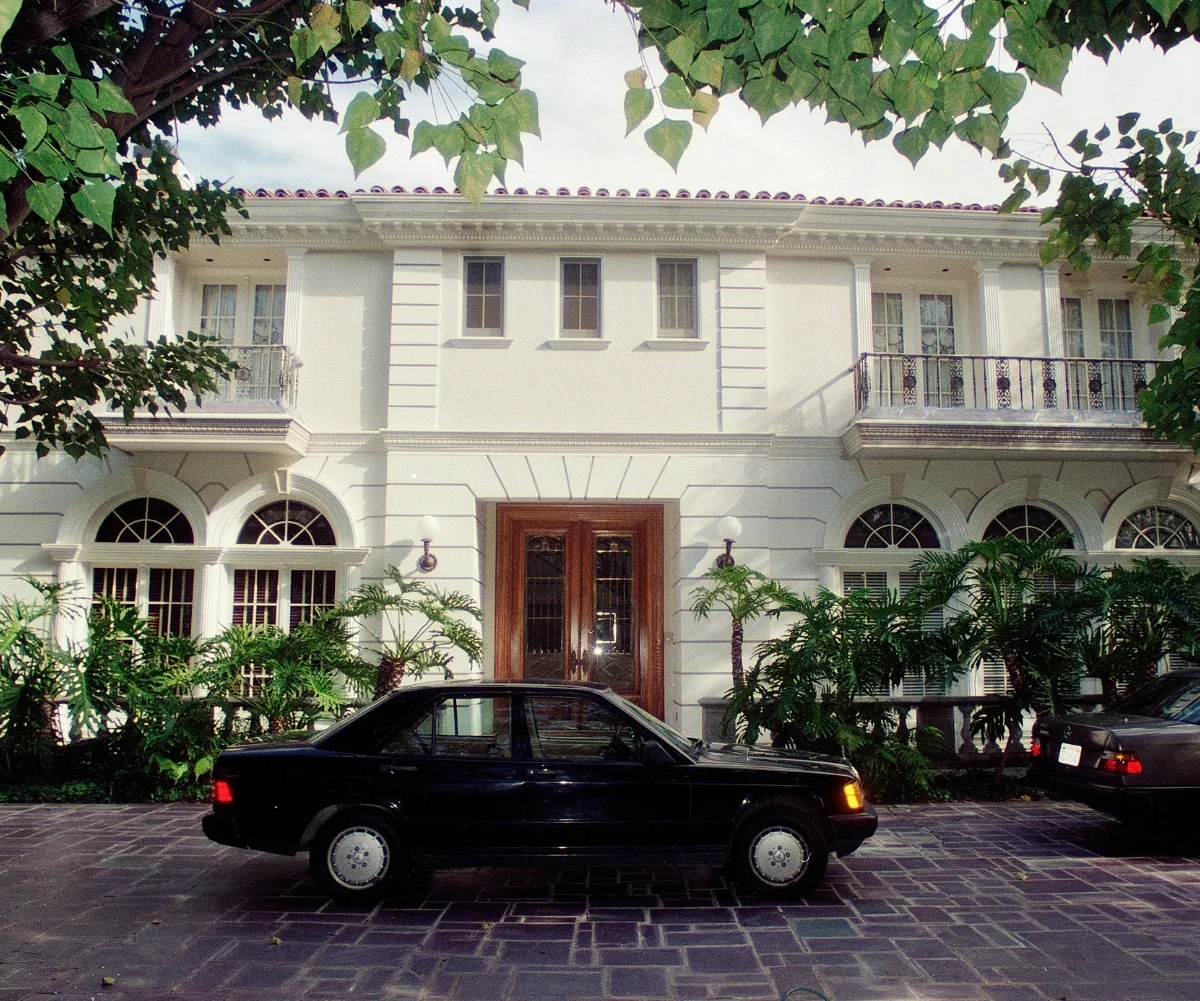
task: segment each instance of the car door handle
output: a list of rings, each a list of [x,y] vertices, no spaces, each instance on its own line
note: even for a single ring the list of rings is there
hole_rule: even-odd
[[[545,768],[532,768],[527,771],[527,775],[531,777],[556,777],[560,774],[558,770]]]
[[[415,772],[419,769],[414,765],[403,765],[385,764],[381,766],[381,771],[388,773]]]

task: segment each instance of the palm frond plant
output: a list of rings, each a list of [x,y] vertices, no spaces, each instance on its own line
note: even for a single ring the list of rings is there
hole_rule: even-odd
[[[973,731],[997,742],[1007,735],[999,766],[999,776],[1019,740],[1027,714],[1058,714],[1072,710],[1077,703],[1082,667],[1074,641],[1096,619],[1100,604],[1100,571],[1081,565],[1062,545],[1063,538],[1048,538],[1030,542],[1011,536],[968,543],[954,552],[928,551],[913,566],[921,575],[916,589],[918,599],[949,605],[952,612],[942,636],[955,648],[954,658],[963,669],[985,661],[1003,663],[1008,691],[998,702],[978,709],[972,722]]]
[[[799,600],[795,594],[782,584],[747,566],[737,564],[729,566],[712,566],[704,575],[711,583],[693,589],[691,610],[696,620],[707,619],[714,609],[722,607],[731,617],[731,673],[734,686],[741,686],[745,679],[743,657],[744,627],[746,623]]]
[[[35,590],[36,598],[29,600],[14,596],[0,597],[0,749],[5,769],[10,775],[19,769],[43,770],[59,739],[56,722],[58,700],[63,693],[64,680],[71,662],[55,642],[53,632],[55,615],[74,613],[70,600],[72,591],[71,586],[25,577],[24,581]]]
[[[419,677],[436,670],[446,677],[453,676],[452,664],[460,653],[472,666],[481,662],[483,654],[482,636],[476,625],[482,618],[482,610],[466,592],[446,590],[421,580],[405,576],[397,567],[390,565],[385,570],[388,583],[368,583],[357,588],[341,603],[328,613],[333,618],[358,620],[369,630],[378,618],[380,655],[372,687],[372,698],[379,699],[397,687],[405,675]]]

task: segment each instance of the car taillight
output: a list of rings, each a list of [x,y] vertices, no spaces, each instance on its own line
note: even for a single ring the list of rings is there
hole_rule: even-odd
[[[1135,752],[1116,752],[1106,751],[1101,754],[1096,767],[1106,773],[1122,775],[1138,775],[1143,774],[1143,766]]]
[[[844,783],[843,792],[847,808],[852,811],[859,811],[863,809],[865,803],[865,799],[862,787],[858,781]]]
[[[212,798],[212,802],[219,804],[232,804],[234,800],[232,789],[228,781],[222,779],[218,779],[213,783]]]
[[[1040,738],[1034,737],[1032,740],[1030,751],[1031,756],[1035,758],[1043,756],[1043,747]]]

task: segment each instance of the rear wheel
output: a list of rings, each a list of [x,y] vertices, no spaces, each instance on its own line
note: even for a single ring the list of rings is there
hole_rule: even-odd
[[[354,811],[337,815],[324,826],[314,840],[310,853],[310,870],[315,881],[322,890],[335,899],[347,902],[371,902],[383,896],[389,884],[402,869],[401,845],[393,827],[379,815],[363,811]]]
[[[825,872],[828,860],[828,850],[825,839],[816,820],[802,810],[770,809],[751,817],[737,838],[733,850],[733,860],[740,875],[755,892],[763,896],[796,898],[807,895],[819,884]]]

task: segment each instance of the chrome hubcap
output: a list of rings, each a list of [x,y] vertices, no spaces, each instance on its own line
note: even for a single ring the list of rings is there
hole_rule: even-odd
[[[329,870],[337,882],[350,889],[362,889],[378,883],[386,873],[391,858],[386,839],[376,830],[365,827],[356,827],[342,831],[333,839],[328,851]]]
[[[799,879],[807,869],[810,856],[806,842],[794,831],[785,827],[776,827],[764,831],[755,838],[750,849],[751,862],[757,875],[766,882],[775,885],[787,885]]]

